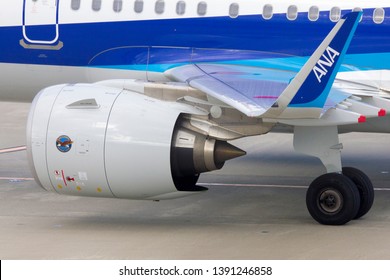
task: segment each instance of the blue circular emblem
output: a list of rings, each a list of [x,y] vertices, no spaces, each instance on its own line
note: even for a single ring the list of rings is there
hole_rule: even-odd
[[[56,146],[59,151],[65,153],[70,151],[72,147],[73,142],[68,136],[64,135],[60,136],[59,136],[56,141]]]

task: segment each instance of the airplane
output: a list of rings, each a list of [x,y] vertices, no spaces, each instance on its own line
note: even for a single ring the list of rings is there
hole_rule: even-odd
[[[171,199],[204,192],[208,189],[197,184],[200,174],[222,168],[226,161],[244,155],[244,151],[227,142],[239,138],[263,134],[283,128],[294,133],[294,150],[319,158],[328,172],[312,181],[307,191],[306,202],[309,214],[322,225],[342,225],[366,215],[374,202],[374,190],[368,175],[355,168],[342,166],[339,133],[355,131],[389,133],[390,89],[390,2],[384,1],[230,0],[4,0],[0,14],[0,101],[32,102],[27,127],[27,150],[29,162],[36,182],[45,190],[67,195],[152,200]]]

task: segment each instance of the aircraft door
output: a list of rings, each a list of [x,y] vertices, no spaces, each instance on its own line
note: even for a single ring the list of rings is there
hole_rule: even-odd
[[[24,0],[23,15],[23,38],[20,44],[24,47],[32,47],[37,48],[41,47],[50,48],[55,48],[60,45],[59,38],[58,16],[59,12],[59,0]]]

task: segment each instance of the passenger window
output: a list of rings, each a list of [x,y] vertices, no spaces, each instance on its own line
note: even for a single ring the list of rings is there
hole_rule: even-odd
[[[137,13],[142,13],[144,4],[143,0],[136,0],[134,3],[134,11]]]
[[[197,7],[197,11],[198,15],[202,16],[206,15],[207,11],[207,3],[202,1],[203,2],[199,2]]]
[[[287,14],[287,19],[289,20],[293,20],[297,19],[298,14],[298,10],[297,6],[293,5],[292,5],[288,7]]]
[[[177,1],[176,9],[176,13],[179,15],[183,15],[185,14],[186,4],[184,1],[179,1],[178,3]]]
[[[332,22],[336,22],[340,20],[341,13],[341,9],[338,7],[332,7],[330,11],[329,17]]]
[[[71,9],[77,11],[75,10],[79,10],[80,6],[80,4],[81,0],[72,0],[71,3]]]
[[[92,3],[92,10],[95,11],[100,11],[101,7],[101,0],[93,0]]]
[[[117,13],[121,12],[123,4],[123,0],[114,0],[113,3],[113,8],[114,12],[118,12]]]
[[[312,6],[309,8],[308,17],[310,21],[317,21],[319,18],[319,8],[316,6]]]
[[[376,24],[380,24],[383,23],[385,15],[385,10],[382,8],[376,8],[373,13],[373,20]]]
[[[239,14],[239,5],[237,3],[233,3],[230,5],[229,12],[229,16],[232,18],[237,18]]]
[[[269,4],[265,4],[267,5],[264,5],[263,10],[262,17],[267,20],[271,19],[273,16],[273,6]]]
[[[158,0],[157,2],[156,0],[155,7],[155,11],[157,14],[161,14],[164,13],[165,8],[165,4],[164,0]]]

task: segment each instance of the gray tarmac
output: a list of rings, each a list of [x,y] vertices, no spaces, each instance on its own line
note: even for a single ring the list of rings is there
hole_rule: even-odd
[[[267,135],[238,140],[234,144],[247,151],[249,155],[228,162],[222,170],[202,175],[199,182],[210,189],[206,193],[175,200],[155,202],[59,196],[42,190],[31,178],[25,151],[0,154],[0,259],[354,259],[390,259],[390,135],[353,133],[340,136],[344,145],[343,156],[344,166],[353,166],[365,171],[374,183],[376,198],[372,209],[367,215],[344,226],[323,226],[314,221],[307,212],[305,202],[306,188],[314,178],[325,172],[318,159],[294,153],[291,134],[272,133]],[[0,148],[25,145],[24,128],[29,104],[0,103]]]

